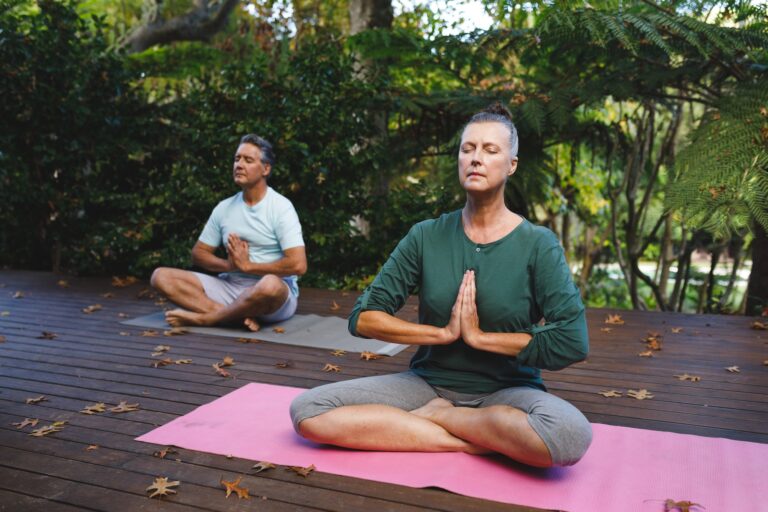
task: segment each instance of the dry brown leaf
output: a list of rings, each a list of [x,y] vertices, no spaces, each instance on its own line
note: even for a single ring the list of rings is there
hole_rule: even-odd
[[[118,413],[131,412],[139,410],[139,404],[137,403],[133,404],[129,404],[125,401],[121,401],[118,405],[109,409],[110,412]]]
[[[686,373],[679,375],[675,375],[673,376],[679,380],[683,381],[687,381],[686,380],[693,382],[697,382],[701,380],[701,376],[690,375]]]
[[[109,299],[110,298],[114,298],[114,293],[110,292],[107,292],[100,294],[101,297]]]
[[[111,286],[120,288],[129,286],[137,282],[138,280],[135,276],[127,276],[123,278],[116,276],[112,276]]]
[[[338,349],[340,350],[335,350],[331,352],[331,355],[338,357],[341,357],[345,355],[346,354],[346,350],[342,350]]]
[[[146,330],[141,333],[141,336],[146,337],[154,337],[158,336],[158,331],[150,329]]]
[[[650,394],[647,389],[633,390],[631,389],[627,391],[627,395],[631,397],[639,400],[650,399],[654,398],[654,395]]]
[[[725,368],[728,372],[735,373],[740,373],[740,369],[739,366],[734,365],[734,366],[727,367]]]
[[[6,337],[2,335],[0,335],[0,343],[4,343],[6,341]]]
[[[241,343],[259,343],[262,341],[254,338],[250,338],[242,337],[237,339],[237,341]]]
[[[94,415],[92,414],[102,413],[106,411],[106,403],[97,403],[86,406],[83,410],[79,411],[80,413],[88,415]]]
[[[279,362],[276,362],[274,366],[281,369],[288,368],[293,366],[293,363],[289,361],[283,361]]]
[[[751,324],[750,328],[756,330],[768,330],[768,323],[757,320]]]
[[[367,351],[363,351],[360,355],[360,359],[368,361],[372,360],[376,360],[381,358],[384,357],[380,355],[372,352]]]
[[[671,512],[675,510],[679,512],[691,512],[691,508],[704,508],[702,505],[688,501],[675,501],[671,499],[667,499],[665,502],[664,512]]]
[[[219,366],[226,367],[235,365],[234,359],[230,356],[225,356]]]
[[[16,423],[12,423],[12,425],[19,429],[25,428],[27,426],[31,426],[33,427],[37,425],[39,421],[39,419],[34,418],[25,418],[25,420],[21,422]]]
[[[653,355],[653,351],[649,350],[647,351],[646,351],[638,353],[638,356],[643,357],[654,357]]]
[[[336,311],[340,309],[340,305],[335,301],[332,301],[330,308],[331,311]]]
[[[57,283],[58,286],[63,288],[67,288],[69,287],[69,283],[67,280],[61,279],[63,280],[58,280]]]
[[[180,481],[168,481],[168,477],[157,477],[150,486],[146,488],[146,492],[153,491],[148,498],[152,498],[166,496],[172,494],[176,494],[176,490],[171,489],[171,487],[176,487],[180,485]]]
[[[227,378],[225,377],[230,377],[230,373],[226,370],[221,367],[221,363],[217,362],[212,365],[218,375]]]
[[[186,334],[189,332],[186,328],[180,327],[175,327],[169,330],[165,330],[163,333],[164,336],[177,336]]]
[[[286,470],[291,471],[305,478],[317,468],[312,464],[307,467],[295,466],[291,466],[286,468]]]
[[[13,294],[12,298],[16,299],[20,299],[25,297],[25,293],[22,291],[17,291]]]
[[[42,331],[40,336],[37,337],[37,339],[42,339],[51,340],[55,339],[58,335],[56,333],[47,331]]]
[[[681,327],[672,327],[671,330],[672,333],[677,334],[682,332],[683,330],[683,328]]]
[[[331,363],[326,363],[322,370],[322,371],[327,372],[334,372],[338,373],[341,372],[341,368],[337,365],[329,364]]]
[[[53,433],[62,431],[64,426],[53,424],[52,425],[48,425],[32,431],[29,435],[35,437],[42,437]]]
[[[69,422],[65,420],[63,421],[56,421],[52,423],[52,426],[57,428],[62,427],[68,423]]]
[[[123,336],[130,336],[130,333],[125,331],[122,331],[118,333],[120,334],[118,335]]]
[[[85,448],[85,451],[93,451],[99,449],[99,445],[98,445],[92,444],[94,445],[90,445]]]
[[[178,454],[178,452],[173,449],[174,448],[169,446],[158,451],[153,452],[153,456],[156,457],[163,459],[168,455],[171,454]]]
[[[270,462],[264,461],[259,461],[258,463],[254,465],[251,469],[256,473],[261,473],[259,472],[265,471],[276,468],[276,465]]]
[[[599,331],[603,332],[608,333],[612,331],[614,329],[610,327],[603,327],[599,329],[601,330]]]
[[[603,390],[605,391],[601,391],[597,394],[600,394],[605,397],[621,397],[622,393],[615,390]]]
[[[180,359],[174,361],[174,364],[191,364],[193,361],[190,359]]]
[[[276,333],[281,334],[285,332],[285,329],[281,327],[274,327],[273,330]]]
[[[149,288],[144,288],[138,292],[136,296],[138,299],[149,298],[153,298],[157,295],[154,291]]]
[[[93,304],[82,309],[82,312],[88,314],[98,311],[102,309],[102,306],[99,304]]]
[[[174,364],[174,361],[170,358],[165,358],[165,359],[153,361],[150,366],[156,368],[157,368],[169,365]]]
[[[242,479],[242,475],[232,482],[224,481],[222,476],[220,480],[221,485],[223,485],[226,491],[226,498],[228,498],[233,492],[237,494],[238,498],[243,499],[250,499],[249,493],[247,488],[243,488],[238,485]]]
[[[171,350],[171,347],[167,345],[159,345],[153,348],[153,350],[156,352],[163,353]]]
[[[32,405],[37,404],[43,401],[47,401],[48,400],[46,396],[45,395],[41,395],[41,396],[34,398],[28,398],[24,401],[28,404]]]
[[[622,325],[625,323],[624,321],[619,314],[609,314],[605,320],[604,322],[605,324],[618,325]]]

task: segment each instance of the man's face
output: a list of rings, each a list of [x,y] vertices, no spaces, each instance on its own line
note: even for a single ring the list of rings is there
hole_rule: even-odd
[[[250,188],[266,178],[272,170],[269,164],[263,164],[261,160],[261,151],[259,147],[249,143],[244,143],[239,145],[234,158],[233,167],[233,178],[235,183],[242,188]]]

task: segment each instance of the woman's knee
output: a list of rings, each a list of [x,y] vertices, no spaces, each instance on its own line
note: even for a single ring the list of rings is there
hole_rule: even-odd
[[[553,466],[569,466],[577,463],[586,453],[592,441],[592,429],[591,425],[584,415],[574,407],[565,413],[561,407],[551,415],[543,418],[534,414],[529,415],[529,421],[547,446],[549,450]]]
[[[314,421],[306,422],[305,420],[313,419],[342,405],[331,396],[317,391],[318,387],[304,392],[296,397],[290,405],[289,412],[295,431],[305,437],[310,437],[312,433],[310,430],[313,425],[315,426],[320,422]]]

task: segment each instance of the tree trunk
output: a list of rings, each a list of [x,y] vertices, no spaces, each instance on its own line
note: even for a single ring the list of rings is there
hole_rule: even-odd
[[[754,224],[754,236],[751,253],[752,261],[752,267],[747,290],[746,315],[761,315],[768,303],[768,235],[762,225],[755,221]]]

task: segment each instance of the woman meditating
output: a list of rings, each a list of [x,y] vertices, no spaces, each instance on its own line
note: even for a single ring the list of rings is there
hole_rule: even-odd
[[[573,405],[545,391],[539,369],[557,370],[584,359],[589,349],[584,307],[556,236],[545,228],[536,226],[505,208],[504,187],[517,168],[518,136],[508,111],[498,103],[472,117],[463,131],[458,159],[458,178],[467,195],[464,208],[415,225],[400,242],[376,278],[357,301],[348,324],[353,335],[419,346],[407,372],[358,379],[324,385],[304,392],[290,406],[296,432],[310,440],[354,449],[392,451],[462,451],[476,454],[497,452],[522,463],[539,467],[573,465],[584,455],[593,437],[589,422]],[[419,323],[412,323],[394,317],[416,286],[419,291]]]

